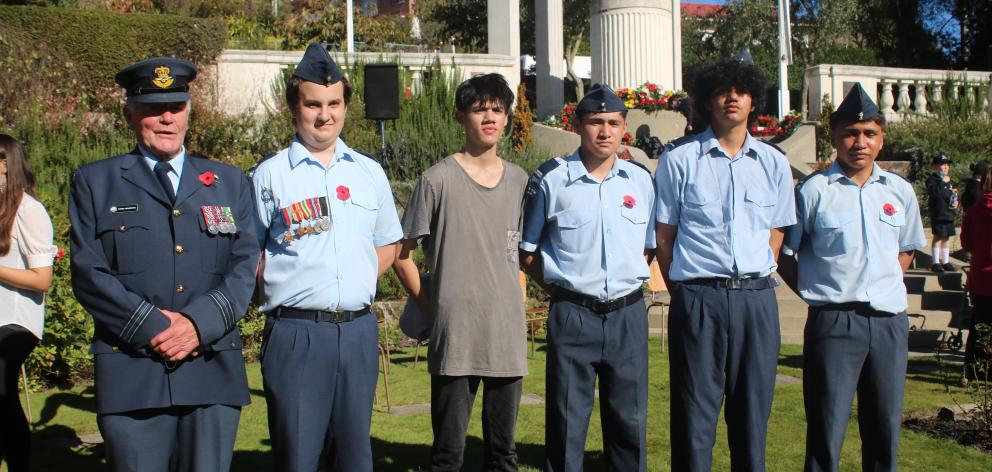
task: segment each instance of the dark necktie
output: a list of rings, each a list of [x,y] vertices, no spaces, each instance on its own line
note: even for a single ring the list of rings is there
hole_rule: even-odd
[[[170,163],[162,161],[158,161],[154,167],[154,172],[155,176],[171,203],[175,204],[176,197],[173,185],[168,177],[168,173],[173,170],[173,169]]]

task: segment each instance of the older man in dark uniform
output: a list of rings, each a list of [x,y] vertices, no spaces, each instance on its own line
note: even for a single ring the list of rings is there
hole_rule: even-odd
[[[236,321],[244,315],[254,286],[254,273],[259,254],[250,183],[239,169],[187,154],[183,144],[190,110],[189,82],[196,77],[196,67],[185,61],[169,58],[152,58],[126,67],[117,74],[116,82],[127,90],[124,116],[138,143],[131,152],[81,166],[73,179],[70,198],[72,281],[76,297],[95,319],[93,343],[98,424],[105,441],[107,457],[114,471],[228,471],[242,405],[250,402]]]

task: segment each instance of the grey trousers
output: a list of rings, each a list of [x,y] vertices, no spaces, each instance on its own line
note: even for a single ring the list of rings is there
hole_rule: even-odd
[[[724,411],[731,457],[731,469],[735,471],[765,471],[765,442],[775,383],[780,337],[778,310],[774,289],[734,290],[678,282],[673,289],[669,322],[671,406],[672,471],[709,471],[712,466],[712,452],[721,406],[726,398]]]
[[[105,452],[111,469],[115,472],[224,472],[229,470],[241,411],[241,406],[218,405],[178,406],[159,409],[147,409],[121,413],[97,415],[97,423],[104,440]]]
[[[548,323],[548,344],[546,390],[546,471],[582,471],[588,426],[595,399],[597,375],[599,379],[600,414],[603,431],[604,451],[608,470],[615,472],[646,471],[646,431],[648,375],[647,344],[647,316],[645,303],[640,302],[603,315],[568,301],[552,302]]]
[[[811,307],[804,334],[804,363],[803,378],[805,410],[807,418],[806,471],[838,471],[841,450],[850,417],[852,401],[856,391],[858,396],[858,416],[862,446],[862,469],[868,471],[897,471],[897,457],[908,349],[908,320],[905,312],[897,314],[876,311],[865,304],[846,304],[838,306]]]

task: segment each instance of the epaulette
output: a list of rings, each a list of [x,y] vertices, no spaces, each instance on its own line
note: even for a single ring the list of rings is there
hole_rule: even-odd
[[[247,175],[250,179],[254,177],[254,173],[259,166],[266,161],[277,155],[280,152],[276,151],[260,159],[253,165],[248,169]]]
[[[781,153],[783,155],[787,155],[787,153],[776,144],[769,141],[761,141],[765,144],[775,149]]]
[[[801,179],[799,179],[796,185],[796,189],[800,188],[809,180],[813,177],[817,175],[825,173],[825,169],[821,169],[816,171],[809,174]]]
[[[691,142],[695,140],[695,135],[688,135],[671,141],[665,145],[665,151],[669,151],[675,148]]]
[[[640,168],[646,172],[649,176],[650,178],[650,172],[648,168],[643,164],[632,159],[628,159],[630,160],[625,159],[626,162],[634,165]]]
[[[525,197],[529,198],[536,194],[539,189],[541,182],[546,175],[561,165],[561,163],[558,158],[551,158],[540,165],[530,178],[527,185]]]

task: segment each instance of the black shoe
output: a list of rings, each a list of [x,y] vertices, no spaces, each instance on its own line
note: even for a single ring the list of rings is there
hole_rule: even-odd
[[[956,272],[956,268],[951,264],[949,262],[943,264],[942,267],[945,272]]]
[[[939,273],[943,273],[944,271],[943,267],[939,264],[933,264],[931,270],[932,272]]]

